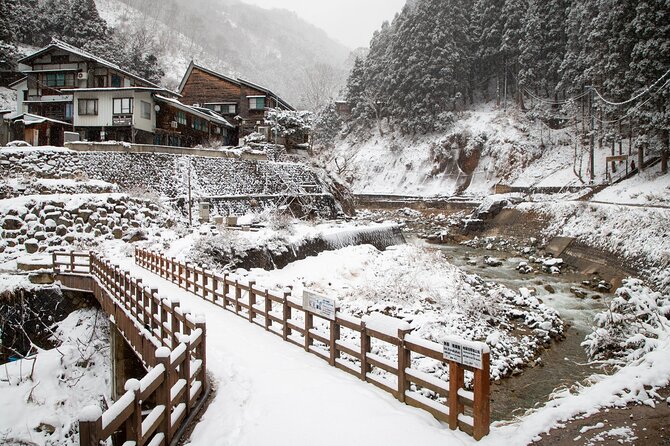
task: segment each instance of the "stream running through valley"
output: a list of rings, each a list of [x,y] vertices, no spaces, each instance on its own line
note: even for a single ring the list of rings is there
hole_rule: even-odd
[[[587,334],[591,332],[592,323],[594,315],[606,307],[612,295],[605,295],[600,299],[587,298],[581,299],[575,296],[569,289],[574,286],[580,286],[582,281],[590,279],[589,276],[567,272],[556,275],[541,273],[523,275],[516,270],[517,265],[526,259],[507,253],[455,244],[430,244],[412,234],[406,234],[407,242],[424,248],[442,251],[449,262],[459,267],[469,274],[475,274],[487,281],[496,282],[516,291],[523,287],[537,289],[536,297],[549,306],[557,310],[566,325],[564,341],[552,342],[552,346],[541,354],[541,365],[526,369],[519,375],[504,379],[492,385],[492,420],[510,420],[535,406],[544,404],[555,390],[568,387],[587,378],[593,374],[602,372],[598,367],[588,364],[588,358],[581,344]],[[484,256],[493,256],[503,261],[502,265],[498,267],[484,266]],[[545,289],[545,285],[550,285],[555,292],[551,293]],[[476,265],[471,264],[471,260],[476,260]]]

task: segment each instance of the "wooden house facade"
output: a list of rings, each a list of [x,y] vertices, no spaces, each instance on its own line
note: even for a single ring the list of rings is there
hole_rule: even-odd
[[[272,107],[287,110],[294,110],[293,107],[269,89],[242,79],[229,77],[195,64],[191,62],[177,92],[182,96],[181,102],[188,104],[207,108],[227,118],[239,128],[239,139],[254,132],[268,133],[264,123],[267,110]]]
[[[46,123],[59,123],[55,131],[61,128],[63,122],[70,125],[66,130],[79,133],[81,139],[91,141],[121,141],[148,144],[163,140],[166,133],[174,135],[184,130],[184,135],[168,138],[177,145],[190,145],[207,144],[214,140],[228,141],[235,130],[222,116],[200,112],[190,107],[184,107],[181,111],[195,127],[189,129],[172,127],[173,120],[162,119],[161,106],[168,99],[176,101],[179,95],[131,73],[112,63],[58,40],[54,40],[51,44],[19,61],[19,66],[25,77],[11,85],[17,92],[17,118],[23,114],[45,118]]]

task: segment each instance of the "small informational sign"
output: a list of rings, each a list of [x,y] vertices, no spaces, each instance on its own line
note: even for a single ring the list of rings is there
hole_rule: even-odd
[[[453,361],[466,366],[478,369],[483,369],[483,354],[488,351],[488,347],[484,344],[479,342],[472,342],[463,340],[456,338],[448,338],[444,343],[444,358],[448,361]]]
[[[462,362],[462,345],[453,339],[449,339],[444,342],[444,358],[449,361],[452,361],[460,363]]]
[[[610,156],[606,157],[606,162],[620,162],[627,161],[629,157],[628,155],[619,155],[615,156]]]
[[[336,300],[316,293],[308,290],[303,290],[303,308],[307,311],[329,320],[335,320],[336,316]]]
[[[463,345],[462,350],[462,364],[466,366],[472,367],[478,369],[483,369],[483,363],[482,359],[483,355],[483,350],[480,345],[473,344],[471,345]]]

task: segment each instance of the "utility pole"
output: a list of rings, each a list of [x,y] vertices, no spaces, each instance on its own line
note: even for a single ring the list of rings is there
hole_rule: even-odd
[[[590,172],[591,185],[594,181],[595,177],[595,111],[593,106],[594,100],[594,90],[592,86],[588,86],[590,93],[590,102],[589,106],[590,112]]]
[[[191,177],[191,165],[190,160],[187,159],[188,163],[188,209],[189,223],[189,227],[193,226],[192,225],[192,198]]]

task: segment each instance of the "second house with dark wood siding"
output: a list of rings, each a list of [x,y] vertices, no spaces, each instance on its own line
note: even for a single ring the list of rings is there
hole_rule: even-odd
[[[182,97],[181,101],[186,104],[209,109],[236,123],[239,127],[239,137],[242,138],[254,132],[260,132],[269,136],[269,130],[264,123],[266,113],[269,108],[277,108],[285,110],[295,110],[292,106],[270,90],[264,87],[242,79],[229,77],[191,62],[179,87],[179,93]]]

